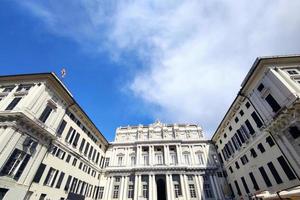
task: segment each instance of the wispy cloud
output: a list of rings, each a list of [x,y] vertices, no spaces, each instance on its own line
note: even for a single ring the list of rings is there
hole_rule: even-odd
[[[148,104],[155,105],[159,108],[155,110],[148,110],[154,117],[169,122],[184,122],[199,123],[210,134],[214,131],[234,97],[244,76],[257,56],[267,55],[297,53],[300,49],[300,17],[299,12],[300,2],[295,0],[281,1],[277,0],[231,1],[202,0],[186,1],[171,0],[163,1],[156,0],[150,1],[102,1],[97,1],[56,1],[48,1],[52,3],[40,3],[40,1],[23,1],[22,6],[28,9],[33,14],[44,21],[49,31],[77,41],[82,47],[91,51],[105,51],[110,52],[113,58],[121,58],[117,62],[122,60],[122,55],[130,52],[143,62],[144,66],[136,72],[134,79],[129,81],[129,89],[136,97]]]

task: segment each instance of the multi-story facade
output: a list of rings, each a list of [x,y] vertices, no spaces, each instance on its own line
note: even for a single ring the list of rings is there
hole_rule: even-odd
[[[105,152],[108,146],[107,141],[85,113],[75,101],[71,94],[54,74],[50,73],[38,74],[7,76],[0,77],[0,193],[0,199],[10,200],[27,199],[84,199],[93,199],[100,193],[99,182],[101,175],[101,167],[104,162]]]
[[[237,96],[227,112],[212,138],[215,144],[220,157],[228,174],[227,178],[235,199],[255,199],[259,198],[266,199],[282,199],[286,198],[295,199],[300,199],[300,178],[300,133],[299,118],[300,72],[300,56],[279,56],[277,57],[270,57],[258,58],[255,62],[247,75]]]
[[[203,139],[202,130],[198,125],[179,124],[164,124],[157,122],[148,126],[141,125],[137,126],[119,127],[116,132],[115,141],[111,143],[106,153],[105,172],[105,179],[108,180],[103,182],[104,191],[104,199],[149,199],[154,200],[193,199],[225,199],[224,191],[226,186],[222,171],[220,171],[220,163],[217,157],[216,150],[210,141]]]

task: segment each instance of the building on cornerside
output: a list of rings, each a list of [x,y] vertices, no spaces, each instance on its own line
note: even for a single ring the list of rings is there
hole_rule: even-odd
[[[300,167],[300,86],[300,56],[297,55],[293,56],[278,56],[257,58],[255,62],[244,80],[241,88],[234,101],[227,112],[212,138],[212,140],[216,146],[218,153],[228,174],[227,178],[235,199],[282,199],[286,198],[295,199],[300,199],[300,189],[299,185]]]

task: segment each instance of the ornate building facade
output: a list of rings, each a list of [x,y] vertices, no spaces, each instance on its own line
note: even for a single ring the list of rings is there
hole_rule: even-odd
[[[105,173],[107,190],[104,195],[105,199],[149,199],[153,200],[194,199],[225,199],[224,188],[226,181],[223,175],[215,148],[210,141],[203,138],[202,130],[198,125],[180,124],[163,124],[159,122],[146,126],[141,125],[135,126],[121,127],[117,129],[116,134],[115,141],[111,143],[106,153]]]
[[[300,125],[299,99],[300,95],[300,56],[282,56],[258,58],[253,65],[242,84],[242,87],[239,92],[216,131],[212,139],[218,150],[219,156],[223,161],[224,167],[228,174],[228,181],[235,199],[300,199]]]

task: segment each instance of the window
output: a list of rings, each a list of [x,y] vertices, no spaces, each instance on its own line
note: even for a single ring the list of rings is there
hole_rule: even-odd
[[[60,125],[57,131],[57,136],[61,136],[64,130],[66,125],[66,122],[67,121],[63,120]]]
[[[249,193],[250,193],[249,189],[244,178],[245,177],[241,177],[242,182],[246,192]]]
[[[13,110],[17,104],[18,104],[21,99],[21,97],[15,97],[12,101],[6,108],[5,110]]]
[[[14,85],[10,85],[12,86],[7,86],[3,87],[3,91],[1,92],[7,92],[7,93],[12,91],[15,87]]]
[[[265,99],[272,109],[274,113],[275,111],[275,113],[278,112],[281,108],[281,107],[271,94],[269,94]]]
[[[205,197],[208,198],[213,198],[214,197],[211,189],[210,182],[209,183],[208,179],[203,179],[205,180],[203,185],[204,189]]]
[[[250,120],[246,120],[245,123],[247,127],[247,129],[248,129],[250,134],[253,135],[255,132],[250,122],[248,121]]]
[[[81,152],[83,149],[85,143],[85,139],[83,138],[80,145],[79,151]]]
[[[241,109],[239,113],[242,117],[244,115],[244,111],[242,110]]]
[[[261,143],[259,143],[257,147],[260,151],[262,153],[266,152],[265,151],[265,149]]]
[[[70,187],[70,183],[72,178],[73,177],[69,175],[65,186],[64,189],[66,191],[68,191]]]
[[[295,70],[287,70],[287,71],[289,75],[294,75],[299,73]]]
[[[237,160],[235,163],[236,170],[237,169],[239,169],[240,168]]]
[[[56,154],[56,158],[57,157],[61,159],[64,159],[65,153],[63,150],[59,149],[58,150]]]
[[[73,161],[72,165],[75,166],[76,166],[77,160],[78,159],[74,158]]]
[[[225,132],[224,134],[224,138],[227,138],[227,134]]]
[[[257,90],[260,92],[264,89],[264,85],[262,83],[258,86]]]
[[[44,185],[50,186],[51,184],[54,180],[55,175],[57,170],[51,167],[50,168],[46,177],[45,182],[44,180]]]
[[[257,112],[253,112],[251,115],[256,124],[258,128],[262,127],[263,123],[262,122],[256,113]]]
[[[39,118],[39,120],[45,123],[48,118],[53,110],[48,104],[46,107]]]
[[[39,200],[45,200],[46,194],[44,194],[42,193],[39,198]]]
[[[196,198],[196,193],[194,184],[189,184],[190,196],[192,198]]]
[[[160,154],[156,154],[155,156],[156,160],[156,164],[158,165],[162,165],[163,163],[163,158],[162,154],[158,153]]]
[[[230,165],[229,169],[232,174],[233,172],[233,170],[231,166]]]
[[[31,156],[22,151],[18,149],[15,149],[7,161],[2,169],[1,174],[3,175],[7,175],[11,177],[16,180],[18,180],[25,168]]]
[[[204,156],[203,152],[198,152],[196,155],[198,162],[199,165],[204,165],[204,161],[203,156]]]
[[[189,181],[193,181],[193,176],[191,175],[187,175],[188,182]]]
[[[245,105],[247,109],[250,107],[250,103],[248,101]]]
[[[114,186],[113,194],[113,198],[118,198],[119,196],[119,186],[117,185]]]
[[[148,165],[148,159],[149,161],[148,157],[149,159],[148,154],[144,154],[143,157],[143,163],[144,165]]]
[[[229,131],[233,130],[232,129],[232,126],[229,126]]]
[[[71,155],[69,154],[66,159],[66,161],[68,164],[71,158]]]
[[[177,198],[182,195],[181,192],[180,186],[177,182],[175,185],[174,183],[174,190],[176,199]]]
[[[123,162],[123,156],[118,156],[118,166],[122,166]]]
[[[252,172],[250,172],[249,175],[253,184],[254,189],[257,191],[259,190],[259,187],[254,176]]]
[[[143,198],[148,198],[148,185],[147,184],[143,184],[143,189],[142,187],[143,191],[142,190],[143,193]]]
[[[99,198],[102,199],[103,198],[104,188],[105,187],[100,187],[99,192]]]
[[[253,158],[257,157],[257,154],[253,148],[251,148],[250,151],[251,155]]]
[[[232,195],[231,195],[234,199],[235,195],[231,184],[230,183],[228,184]]]
[[[268,177],[266,172],[263,167],[259,167],[259,170],[267,186],[267,187],[271,187],[272,185],[272,184],[269,178]]]
[[[270,162],[267,164],[275,180],[277,184],[279,184],[283,183],[283,182],[275,167],[272,162]]]
[[[283,170],[287,176],[289,180],[293,180],[297,178],[296,177],[294,174],[286,161],[283,156],[278,157],[277,159],[281,166]]]
[[[190,157],[188,153],[186,153],[185,152],[184,157],[185,164],[189,165],[190,163]]]
[[[272,138],[270,137],[272,136],[268,136],[266,139],[266,141],[269,145],[271,147],[275,145],[275,144]]]
[[[81,134],[77,133],[73,142],[73,146],[76,147],[78,143],[79,137],[80,139],[80,135]]]
[[[292,126],[289,128],[289,132],[294,139],[298,139],[296,138],[300,137],[300,131],[297,126]]]
[[[37,171],[33,180],[33,182],[39,183],[40,180],[42,176],[46,166],[45,164],[41,163]]]
[[[64,172],[61,172],[57,183],[55,187],[58,188],[60,188],[62,182],[65,174]]]
[[[128,188],[128,198],[133,199],[134,195],[134,185],[129,185]]]
[[[242,196],[241,195],[241,192],[237,181],[234,181],[235,185],[238,195]]]
[[[245,155],[241,157],[241,161],[243,165],[244,165],[249,162],[247,156]]]
[[[173,165],[177,164],[177,158],[175,153],[171,153],[170,155],[171,159],[171,163],[169,163]]]
[[[85,148],[84,155],[87,155],[89,147],[90,144],[87,142]]]
[[[109,158],[105,158],[105,167],[108,167],[109,165],[109,161],[110,159]]]
[[[88,158],[91,159],[93,150],[94,149],[93,146],[90,146],[89,155],[88,153]]]
[[[236,124],[239,120],[238,117],[236,117],[235,120]]]
[[[26,85],[20,84],[22,85],[19,85],[16,91],[17,92],[23,92],[28,91],[31,87],[33,85]]]
[[[135,164],[135,156],[131,156],[131,166],[134,166]]]

